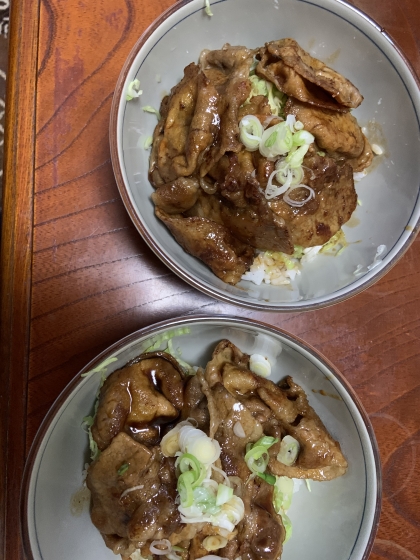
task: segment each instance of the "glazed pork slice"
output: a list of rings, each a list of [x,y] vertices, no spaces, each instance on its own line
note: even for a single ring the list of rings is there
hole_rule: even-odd
[[[287,476],[291,478],[311,478],[315,480],[329,480],[345,474],[347,467],[347,462],[341,451],[340,445],[331,437],[320,419],[310,405],[303,389],[293,381],[291,377],[287,377],[285,383],[280,386],[251,372],[243,363],[250,358],[236,349],[229,341],[221,341],[214,351],[212,360],[206,366],[206,378],[210,384],[222,381],[224,388],[247,408],[250,402],[249,409],[261,414],[261,423],[267,435],[266,426],[276,427],[276,422],[281,431],[276,430],[276,434],[291,435],[300,443],[300,451],[294,464],[287,466],[277,460],[279,444],[274,445],[270,450],[269,469],[273,474]],[[255,403],[258,398],[263,405],[259,413]]]
[[[180,518],[175,500],[176,494],[176,479],[173,459],[163,457],[159,447],[148,448],[134,440],[125,433],[119,433],[108,447],[89,468],[86,483],[91,492],[91,520],[102,534],[107,545],[117,554],[127,556],[142,545],[155,539],[166,538],[181,527]]]
[[[306,394],[300,386],[293,382],[293,380],[289,375],[281,387],[272,392],[268,391],[263,399],[277,417],[277,411],[278,402],[276,398],[282,391],[288,400],[294,403],[296,416],[293,422],[288,423],[285,427],[288,434],[295,438],[301,446],[296,462],[290,466],[285,465],[272,456],[270,457],[269,468],[274,474],[287,476],[291,478],[310,478],[316,480],[331,480],[346,473],[348,464],[342,453],[339,443],[332,438],[317,414],[309,404]]]
[[[240,480],[236,487],[236,493],[243,499],[245,510],[244,518],[237,526],[237,536],[231,539],[225,548],[220,551],[220,556],[233,560],[238,557],[254,560],[277,560],[281,555],[285,532],[281,518],[274,510],[273,501],[273,487],[262,480],[255,481],[244,459],[248,444],[257,442],[264,434],[263,427],[244,403],[239,400],[226,389],[223,384],[215,380],[210,371],[205,374],[199,374],[204,394],[206,395],[210,414],[210,422],[209,435],[219,442],[222,450],[220,458],[221,467],[232,480]],[[239,423],[244,435],[237,435],[236,428]],[[233,344],[230,349],[235,356]],[[212,383],[211,388],[207,379]]]
[[[315,197],[299,208],[292,207],[284,201],[282,196],[268,202],[271,209],[287,226],[290,239],[293,244],[308,247],[323,245],[349,220],[357,205],[357,194],[354,186],[353,169],[349,164],[340,164],[332,158],[318,155],[313,148],[305,157],[303,164],[305,168],[305,184],[314,189]],[[291,196],[298,198],[300,189],[296,189]],[[301,189],[305,198],[309,191]]]
[[[296,119],[303,123],[305,129],[313,134],[317,144],[321,150],[325,150],[329,155],[338,159],[353,158],[358,158],[369,148],[369,144],[355,118],[351,113],[339,113],[318,108],[298,101],[293,99],[289,99],[286,104],[285,109],[286,114],[294,115]],[[371,158],[363,162],[366,167],[371,163]]]
[[[273,495],[274,487],[259,479],[253,479],[247,485],[244,497],[245,514],[244,519],[238,529],[238,556],[244,560],[277,560],[281,557],[285,535],[285,530],[281,518],[274,509],[273,502]]]
[[[142,355],[138,360],[112,373],[106,380],[100,392],[97,411],[92,429],[92,435],[101,452],[108,447],[115,436],[121,432],[125,432],[141,443],[154,445],[159,441],[161,426],[177,419],[183,407],[183,388],[184,384],[183,373],[177,361],[168,354],[163,352],[156,352]]]
[[[191,177],[180,177],[174,180],[158,186],[155,192],[151,196],[155,206],[159,207],[168,214],[179,214],[191,209],[196,203],[199,197],[199,193],[200,185],[198,179]]]
[[[204,177],[212,166],[228,151],[238,152],[242,147],[239,138],[238,111],[250,93],[249,71],[253,58],[253,52],[243,47],[233,47],[226,45],[222,50],[209,52],[201,58],[201,68],[193,63],[184,69],[184,77],[171,91],[170,95],[161,102],[161,119],[155,129],[149,171],[149,176],[154,187],[181,177],[189,177],[194,174]]]
[[[169,98],[162,101],[164,112],[155,130],[151,162],[149,173],[152,180],[156,174],[160,177],[162,182],[166,183],[175,179],[180,176],[176,165],[185,163],[186,150],[191,124],[194,116],[198,92],[198,81],[199,67],[193,63],[185,68],[183,79],[171,91]]]
[[[289,96],[310,104],[327,109],[344,112],[351,108],[358,107],[363,99],[359,91],[351,82],[319,60],[311,56],[299,46],[297,42],[289,38],[279,40],[268,43],[260,49],[259,56],[261,60],[257,66],[256,73],[274,83],[278,89]]]
[[[236,284],[244,273],[251,265],[254,255],[254,250],[248,245],[238,240],[223,226],[204,218],[195,217],[185,218],[179,215],[171,216],[156,208],[155,213],[158,218],[163,221],[178,242],[187,252],[203,261],[221,280],[231,284]]]
[[[247,99],[250,93],[249,72],[253,61],[254,51],[241,46],[233,46],[226,44],[222,49],[204,52],[200,58],[200,65],[204,74],[215,86],[220,97],[219,109],[220,123],[220,129],[215,140],[214,144],[207,154],[200,169],[200,176],[204,177],[217,162],[228,152],[238,153],[242,148],[242,144],[239,140],[239,112],[241,107]]]
[[[221,208],[221,217],[224,224],[233,235],[244,243],[249,243],[252,247],[264,251],[280,251],[291,255],[294,249],[289,237],[289,233],[285,221],[272,211],[260,188],[258,180],[244,170],[237,156],[232,154],[230,158],[230,166],[223,182],[219,187],[222,201]]]

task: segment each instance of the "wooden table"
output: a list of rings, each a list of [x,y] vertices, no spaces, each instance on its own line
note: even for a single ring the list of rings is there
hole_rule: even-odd
[[[0,519],[0,557],[9,560],[23,559],[19,535],[19,491],[25,458],[40,423],[57,395],[82,366],[107,346],[131,332],[162,319],[197,312],[231,314],[255,318],[279,326],[305,339],[332,360],[355,388],[373,423],[379,444],[383,466],[383,512],[371,559],[407,560],[420,559],[420,401],[420,238],[414,243],[396,267],[373,287],[347,302],[315,312],[275,314],[260,313],[228,306],[195,291],[175,276],[152,254],[132,225],[120,199],[111,168],[108,138],[108,122],[114,87],[123,62],[140,34],[174,0],[14,0],[12,4],[8,93],[4,213],[2,248],[0,443]],[[420,76],[420,0],[355,0],[355,4],[376,20],[393,37]]]

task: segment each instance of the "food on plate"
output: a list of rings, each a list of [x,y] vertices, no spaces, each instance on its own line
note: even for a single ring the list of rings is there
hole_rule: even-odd
[[[89,429],[94,459],[88,468],[86,483],[91,492],[91,519],[102,535],[107,546],[125,560],[138,560],[162,557],[171,560],[219,559],[278,560],[281,556],[284,542],[291,536],[291,524],[287,514],[297,479],[330,480],[346,473],[347,463],[339,444],[332,438],[311,406],[302,388],[289,376],[279,385],[253,371],[269,376],[271,367],[263,356],[246,354],[226,339],[217,344],[205,369],[192,367],[171,355],[168,341],[168,352],[149,350],[114,372],[103,382]]]
[[[156,214],[186,251],[203,261],[222,280],[234,285],[243,278],[253,280],[252,267],[255,258],[270,252],[279,255],[286,270],[289,257],[299,261],[296,250],[302,255],[314,247],[321,247],[339,233],[342,225],[349,220],[357,205],[353,174],[363,172],[372,162],[373,154],[368,141],[350,110],[359,106],[364,98],[350,81],[303,50],[294,39],[287,38],[267,43],[258,50],[226,44],[220,50],[202,51],[198,64],[192,63],[185,68],[183,78],[162,101],[159,121],[154,131],[148,176],[156,191],[152,195]]]

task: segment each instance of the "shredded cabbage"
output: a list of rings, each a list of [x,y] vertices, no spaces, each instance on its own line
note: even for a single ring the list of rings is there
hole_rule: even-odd
[[[161,116],[159,111],[153,107],[149,105],[145,105],[147,106],[143,106],[142,109],[145,112],[149,112],[147,113],[155,114],[158,120],[160,120]]]
[[[176,329],[167,331],[161,335],[157,335],[147,342],[152,342],[152,344],[144,349],[143,352],[152,352],[158,350],[164,351],[176,359],[186,375],[195,375],[197,369],[181,359],[181,352],[180,348],[174,348],[172,339],[175,337],[190,333],[190,329],[187,327],[181,327]]]
[[[81,377],[90,377],[92,374],[97,373],[102,373],[102,374],[106,373],[108,365],[119,360],[116,356],[108,358],[107,359],[100,363],[97,367],[82,374],[81,373]]]
[[[142,95],[143,91],[139,89],[140,87],[140,82],[137,78],[131,82],[130,83],[127,89],[126,100],[129,101],[133,99],[133,98],[137,98],[141,95]]]
[[[205,0],[205,11],[208,16],[211,17],[213,16],[213,13],[212,13],[209,0]]]
[[[272,114],[276,116],[283,116],[284,107],[287,100],[287,96],[281,92],[270,82],[266,81],[266,80],[255,75],[255,68],[259,61],[254,60],[250,70],[250,74],[249,79],[251,87],[251,91],[249,96],[245,103],[248,104],[253,97],[261,95],[267,96]]]

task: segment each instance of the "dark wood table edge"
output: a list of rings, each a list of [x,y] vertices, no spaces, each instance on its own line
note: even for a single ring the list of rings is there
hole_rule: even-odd
[[[17,559],[21,553],[16,533],[19,529],[19,500],[15,499],[19,494],[26,452],[25,445],[25,431],[22,427],[26,422],[26,400],[28,368],[28,356],[21,350],[28,347],[30,331],[31,281],[31,264],[33,225],[33,208],[36,114],[36,98],[38,51],[38,35],[40,4],[39,0],[21,0],[11,3],[10,22],[9,65],[6,97],[7,107],[5,135],[3,214],[1,253],[1,304],[0,381],[1,385],[0,410],[0,557]]]

